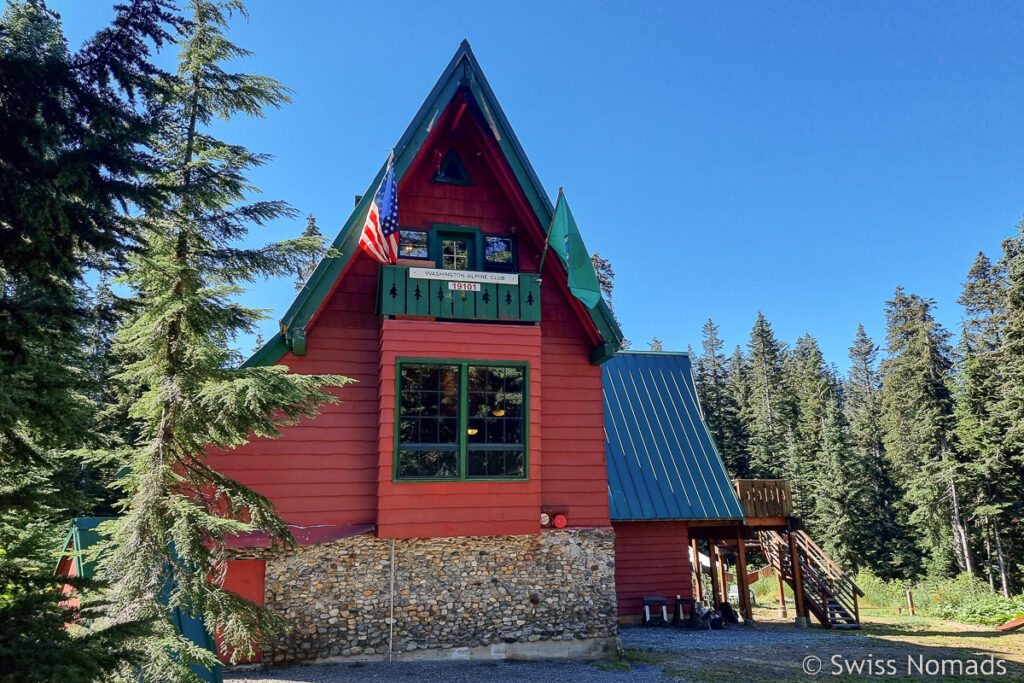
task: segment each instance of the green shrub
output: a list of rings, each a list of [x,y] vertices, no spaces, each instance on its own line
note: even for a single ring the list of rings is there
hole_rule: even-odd
[[[952,578],[926,578],[916,583],[883,580],[867,571],[860,571],[856,581],[865,593],[864,602],[869,605],[891,607],[906,605],[906,591],[909,587],[913,592],[915,608],[918,613],[958,622],[994,626],[1024,615],[1024,594],[1008,599],[992,592],[984,581],[968,574],[962,574]]]

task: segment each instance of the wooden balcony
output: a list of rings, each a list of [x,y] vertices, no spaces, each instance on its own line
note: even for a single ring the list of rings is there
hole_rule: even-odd
[[[737,479],[732,481],[736,492],[743,506],[749,525],[752,520],[778,520],[790,517],[793,511],[792,500],[789,481],[784,479]]]
[[[444,278],[445,272],[432,269],[385,265],[381,267],[378,292],[378,314],[426,317],[441,319],[498,321],[541,321],[541,307],[538,275],[533,273],[505,274],[462,271],[450,271],[451,278]],[[487,282],[488,277],[507,282]]]

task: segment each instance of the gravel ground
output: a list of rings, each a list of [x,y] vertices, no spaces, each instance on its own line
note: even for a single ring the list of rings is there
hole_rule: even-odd
[[[829,631],[816,627],[801,629],[782,627],[774,624],[769,627],[758,625],[749,627],[732,625],[722,630],[687,630],[665,628],[620,627],[620,638],[623,648],[634,648],[647,651],[671,653],[686,653],[696,651],[727,650],[772,647],[814,647],[830,640],[834,643],[836,636],[852,639],[842,641],[848,645],[858,641],[868,641],[866,637],[858,634]]]
[[[626,671],[610,662],[512,662],[447,662],[413,662],[312,665],[226,671],[224,679],[248,683],[311,683],[351,681],[444,681],[450,683],[481,681],[510,681],[528,683],[539,683],[572,681],[584,683],[629,682],[645,683],[664,680],[660,664],[632,662]],[[763,649],[776,647],[812,648],[837,635],[820,629],[800,629],[732,626],[718,631],[692,631],[669,628],[647,629],[639,627],[620,627],[620,638],[624,648],[689,658],[696,651]],[[866,640],[863,636],[845,634],[846,638]]]

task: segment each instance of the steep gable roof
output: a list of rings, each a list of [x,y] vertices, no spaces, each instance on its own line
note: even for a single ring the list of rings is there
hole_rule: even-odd
[[[724,464],[700,411],[688,353],[624,351],[602,366],[610,514],[611,520],[742,519],[745,515]]]
[[[554,208],[486,79],[468,43],[464,40],[395,147],[395,170],[399,182],[416,157],[424,143],[452,100],[461,93],[473,100],[523,194],[530,210],[544,231],[549,225]],[[273,364],[289,350],[303,354],[307,328],[357,252],[360,232],[373,195],[387,169],[383,164],[331,246],[338,256],[323,259],[280,321],[280,331],[246,362],[246,366]],[[590,310],[574,299],[572,305],[582,317],[592,325],[600,341],[592,351],[592,362],[602,362],[611,357],[620,347],[622,333],[604,300]],[[565,281],[564,256],[554,249],[558,259],[548,259],[551,264],[558,263],[560,277]]]

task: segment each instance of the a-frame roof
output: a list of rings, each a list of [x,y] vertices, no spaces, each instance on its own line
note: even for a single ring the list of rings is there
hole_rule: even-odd
[[[464,40],[394,148],[396,176],[399,182],[416,157],[421,147],[453,98],[460,92],[467,93],[479,110],[538,223],[546,230],[553,212],[553,206],[497,100],[476,59],[468,42]],[[331,246],[335,256],[323,258],[279,323],[280,331],[248,360],[245,365],[268,365],[276,362],[299,341],[304,341],[307,327],[358,250],[359,237],[372,197],[386,170],[386,162],[380,168]],[[601,362],[612,356],[620,347],[622,333],[604,300],[590,310],[581,304],[577,308],[592,324],[601,340],[592,351],[592,361]],[[552,250],[559,258],[548,260],[557,266],[561,278],[566,278],[564,257],[557,248]]]
[[[742,520],[745,515],[720,454],[700,411],[689,356],[685,353],[624,351],[602,366],[610,514],[612,521],[655,520]]]

